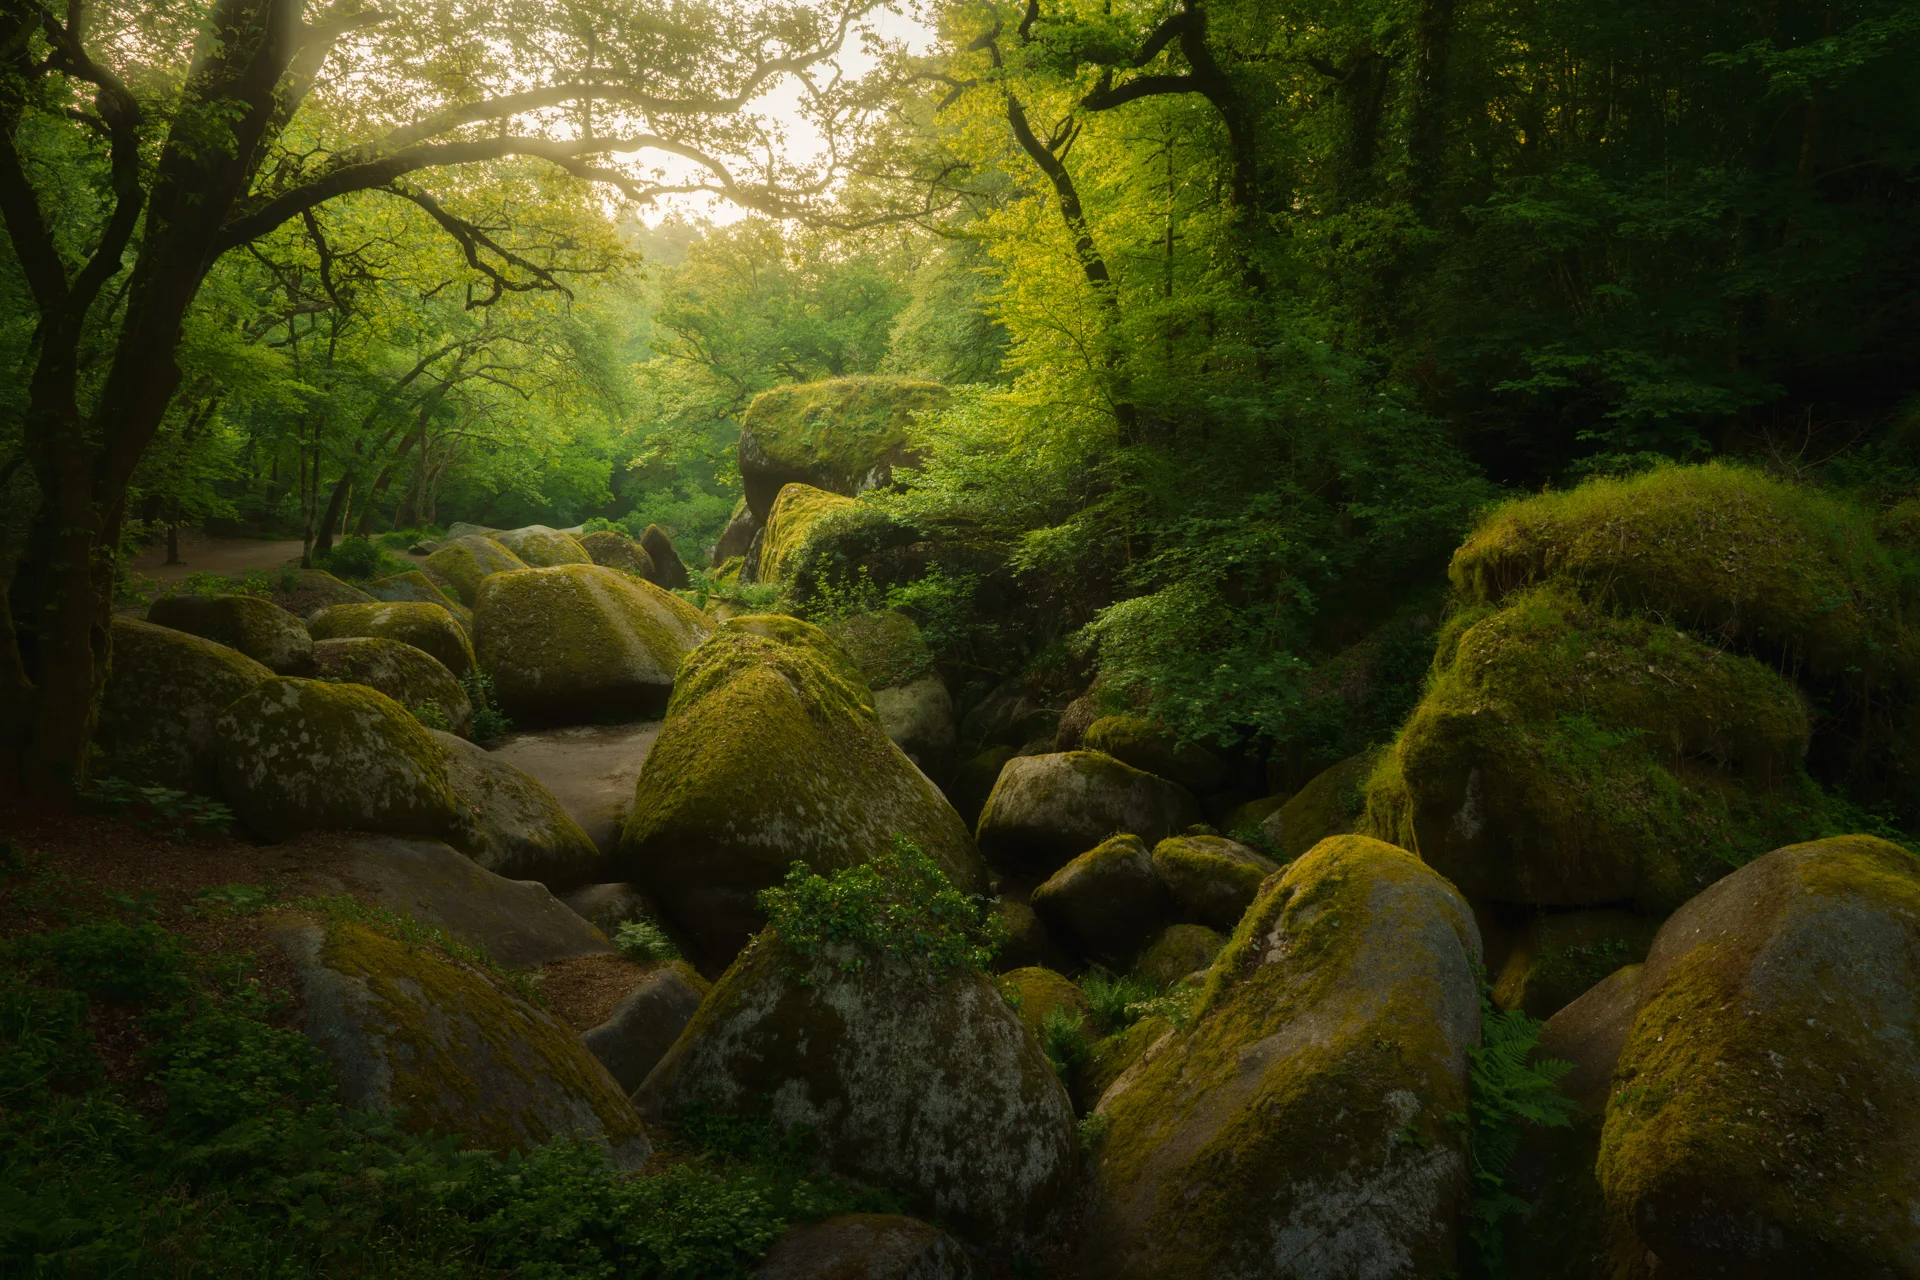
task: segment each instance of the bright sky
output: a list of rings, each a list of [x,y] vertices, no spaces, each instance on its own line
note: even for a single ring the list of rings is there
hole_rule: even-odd
[[[884,40],[902,42],[910,54],[921,55],[930,51],[936,38],[933,29],[912,13],[880,8],[851,30],[835,62],[849,81],[870,72],[877,61],[867,53],[860,33],[870,31]],[[802,163],[819,158],[825,150],[823,138],[799,114],[800,90],[790,77],[779,88],[755,102],[755,109],[780,122],[786,129],[789,158]],[[675,214],[685,217],[701,217],[712,223],[726,225],[747,216],[748,211],[706,195],[664,197],[650,210],[642,211],[641,219],[651,227]],[[669,175],[691,179],[700,172],[692,163],[673,157],[647,156],[646,163],[660,163]]]

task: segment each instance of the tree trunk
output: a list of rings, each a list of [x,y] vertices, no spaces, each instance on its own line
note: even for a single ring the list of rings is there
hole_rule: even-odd
[[[320,525],[314,544],[314,554],[323,556],[332,552],[335,530],[343,524],[343,511],[350,498],[352,487],[352,475],[350,471],[341,477],[334,487]]]

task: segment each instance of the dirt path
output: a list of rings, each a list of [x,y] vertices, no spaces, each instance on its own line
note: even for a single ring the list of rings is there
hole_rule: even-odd
[[[231,574],[256,569],[276,569],[298,560],[303,546],[300,540],[265,540],[222,537],[191,531],[183,531],[180,536],[181,564],[165,565],[166,551],[164,544],[148,548],[135,558],[131,566],[134,571],[159,580],[181,579],[192,573],[205,572]]]

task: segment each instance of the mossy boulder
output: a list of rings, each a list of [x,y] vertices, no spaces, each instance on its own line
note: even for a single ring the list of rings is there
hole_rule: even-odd
[[[515,720],[527,724],[589,723],[599,719],[658,715],[667,703],[679,663],[708,633],[708,621],[690,604],[651,584],[596,565],[564,565],[498,574],[483,583],[476,604],[476,651],[481,666],[492,676],[499,702]]]
[[[1047,875],[1116,832],[1135,835],[1152,844],[1199,822],[1199,804],[1186,789],[1098,752],[1079,751],[1015,757],[1005,763],[983,808],[977,829],[982,852],[992,861]]]
[[[943,408],[951,399],[945,388],[935,383],[867,376],[785,385],[758,395],[743,418],[738,453],[746,503],[753,516],[765,524],[783,487],[796,482],[849,497],[892,482],[892,469],[917,462],[910,443],[916,415]]]
[[[491,535],[493,540],[505,547],[530,567],[540,568],[558,565],[596,563],[575,537],[547,526],[537,524]]]
[[[757,582],[779,585],[789,577],[814,530],[824,518],[837,511],[854,509],[858,504],[849,498],[802,484],[790,484],[780,490],[767,522],[756,568]]]
[[[969,1280],[977,1274],[965,1249],[949,1235],[928,1223],[900,1215],[863,1213],[834,1216],[817,1223],[793,1227],[772,1245],[753,1273],[754,1280]]]
[[[649,579],[664,589],[675,590],[687,588],[691,580],[684,563],[670,537],[658,525],[650,524],[639,539],[640,546],[654,567]]]
[[[356,636],[316,641],[313,646],[314,674],[317,678],[366,686],[382,693],[406,707],[426,724],[437,721],[451,733],[463,737],[470,733],[473,708],[465,690],[443,663],[411,644],[375,636]]]
[[[582,886],[566,893],[562,900],[568,908],[593,925],[608,937],[614,936],[620,924],[643,919],[656,919],[660,914],[659,908],[641,887],[625,882],[607,882]]]
[[[873,701],[864,673],[828,631],[810,622],[785,614],[751,613],[725,619],[719,628],[724,632],[753,635],[780,645],[800,647],[827,666],[838,684],[849,690],[862,705],[871,709]]]
[[[1001,993],[1036,1039],[1042,1039],[1047,1016],[1055,1010],[1063,1010],[1076,1019],[1085,1017],[1089,1011],[1089,1002],[1079,986],[1059,972],[1046,967],[1028,966],[1005,972],[996,979]]]
[[[635,1097],[646,1114],[669,1120],[695,1100],[737,1110],[769,1109],[776,1126],[810,1128],[819,1164],[833,1173],[887,1188],[979,1244],[1009,1250],[1042,1234],[1072,1197],[1077,1152],[1073,1109],[1040,1048],[988,978],[962,971],[925,983],[901,960],[878,955],[856,972],[842,967],[843,953],[802,957],[769,930],[737,958]]]
[[[491,977],[424,946],[408,945],[356,922],[280,922],[273,934],[300,974],[306,1031],[332,1063],[343,1105],[363,1111],[399,1111],[402,1125],[413,1133],[463,1134],[477,1147],[525,1151],[568,1135],[602,1144],[620,1167],[638,1168],[652,1152],[637,1114],[621,1090],[575,1036],[544,1012],[502,989]]]
[[[860,670],[862,676],[873,690],[904,685],[931,673],[933,669],[932,655],[917,624],[907,615],[896,610],[880,610],[849,615],[827,624],[826,630]]]
[[[1433,1276],[1455,1268],[1456,1216],[1464,1202],[1468,1170],[1452,1115],[1467,1111],[1468,1050],[1479,1040],[1478,938],[1471,913],[1457,891],[1411,854],[1362,836],[1325,840],[1263,891],[1212,968],[1202,1004],[1189,1025],[1126,1072],[1100,1100],[1109,1128],[1094,1158],[1081,1272],[1106,1277]]]
[[[891,740],[930,778],[938,782],[953,775],[956,738],[952,699],[944,683],[935,675],[925,675],[905,685],[882,688],[873,693],[874,713]]]
[[[1809,738],[1808,712],[1798,691],[1770,667],[1645,619],[1602,614],[1551,587],[1510,596],[1502,609],[1456,619],[1455,638],[1444,638],[1427,693],[1370,780],[1365,830],[1409,847],[1472,897],[1510,903],[1571,906],[1635,902],[1649,915],[1671,910],[1714,879],[1801,830],[1820,798],[1799,765]]]
[[[315,641],[367,636],[406,643],[438,660],[456,679],[465,676],[475,665],[474,647],[466,631],[446,608],[434,603],[407,601],[399,602],[336,605],[321,610],[309,620],[308,627]]]
[[[392,603],[407,602],[439,605],[447,610],[470,636],[472,628],[472,611],[455,597],[444,591],[421,570],[409,570],[369,582],[364,590],[375,600]]]
[[[324,570],[288,568],[280,570],[270,583],[272,600],[298,617],[307,617],[317,609],[339,604],[365,603],[374,599],[369,593]]]
[[[256,660],[279,675],[304,675],[312,673],[312,638],[298,617],[268,600],[246,595],[178,595],[158,598],[149,609],[148,621],[215,641]]]
[[[1151,1014],[1118,1032],[1100,1039],[1091,1046],[1086,1060],[1074,1075],[1074,1092],[1077,1099],[1096,1105],[1117,1082],[1151,1053],[1170,1046],[1175,1029],[1169,1019]]]
[[[1060,943],[1032,909],[1028,888],[1003,883],[996,888],[993,909],[1004,930],[1004,939],[994,955],[994,965],[998,971],[1007,972],[1023,968],[1038,967],[1065,972],[1078,968],[1076,958]]]
[[[627,1094],[635,1090],[675,1042],[712,986],[684,961],[671,961],[654,966],[614,1005],[606,1021],[582,1034],[583,1042]]]
[[[602,530],[581,537],[578,541],[592,563],[650,581],[654,580],[656,571],[653,561],[644,548],[624,534],[611,530]]]
[[[1081,956],[1116,970],[1124,970],[1157,933],[1176,918],[1176,905],[1155,870],[1153,855],[1137,836],[1117,835],[1069,861],[1032,892],[1031,906],[1053,933]]]
[[[755,517],[743,497],[735,505],[728,521],[714,547],[710,560],[710,567],[719,569],[730,561],[739,560],[744,562],[761,527],[759,519]]]
[[[1282,860],[1294,859],[1328,836],[1354,833],[1365,810],[1366,785],[1378,762],[1378,751],[1361,752],[1323,770],[1292,795],[1254,800],[1235,809],[1222,822],[1223,829],[1237,838],[1257,841]]]
[[[1494,1002],[1502,1009],[1520,1009],[1536,1019],[1548,1019],[1615,970],[1642,962],[1662,921],[1616,909],[1541,912],[1530,916],[1518,933],[1503,965],[1494,979]]]
[[[536,880],[551,889],[566,890],[596,880],[606,859],[583,828],[540,782],[491,752],[449,733],[432,734],[446,756],[448,780],[470,830],[461,842],[478,864],[499,875],[515,880]]]
[[[1661,1260],[1662,1274],[1920,1276],[1920,1216],[1913,1208],[1920,1177],[1920,874],[1920,860],[1898,846],[1868,836],[1846,836],[1782,848],[1721,880],[1673,915],[1657,936],[1641,976],[1638,1012],[1615,1069],[1597,1172],[1609,1206]]]
[[[1221,933],[1204,925],[1189,923],[1177,923],[1168,926],[1149,945],[1134,965],[1134,974],[1160,987],[1172,986],[1198,971],[1207,970],[1227,941]]]
[[[398,702],[366,686],[275,676],[225,707],[215,722],[216,754],[222,790],[241,821],[268,840],[283,840],[310,830],[349,830],[438,839],[459,839],[462,827],[442,751],[424,727]]]
[[[1093,723],[1102,717],[1098,694],[1090,693],[1072,700],[1061,713],[1055,732],[1055,751],[1068,751],[1081,749],[1084,736]]]
[[[867,693],[807,640],[778,638],[780,629],[757,635],[742,618],[724,626],[684,662],[661,733],[647,758],[621,838],[621,860],[627,877],[647,887],[691,940],[701,964],[723,966],[764,922],[756,895],[781,881],[792,863],[800,860],[821,874],[862,863],[902,835],[918,844],[965,894],[985,891],[987,875],[967,831],[944,797],[889,740],[866,703]]]
[[[1145,771],[1167,779],[1198,793],[1215,791],[1222,783],[1225,769],[1218,757],[1196,743],[1182,742],[1172,732],[1140,716],[1111,715],[1097,718],[1084,730],[1079,745],[1081,749],[1102,752]]]
[[[475,608],[480,584],[491,574],[525,569],[530,567],[506,547],[489,537],[468,535],[444,540],[425,562],[429,576],[450,588],[462,604]]]
[[[975,754],[959,765],[945,790],[970,831],[976,829],[982,811],[1007,762],[1017,754],[1016,748],[1002,745],[987,748]]]
[[[1217,836],[1196,835],[1171,837],[1156,844],[1151,858],[1156,874],[1166,886],[1184,917],[1222,931],[1232,931],[1255,897],[1263,881],[1280,868],[1278,864],[1243,843]]]
[[[441,540],[442,544],[462,538],[476,536],[489,538],[501,532],[498,528],[465,521],[457,521],[448,527],[445,537]]]
[[[111,625],[111,663],[102,698],[96,741],[121,771],[151,778],[156,783],[207,795],[220,794],[216,725],[220,711],[275,676],[269,668],[234,649],[196,635],[129,618],[115,617]]]

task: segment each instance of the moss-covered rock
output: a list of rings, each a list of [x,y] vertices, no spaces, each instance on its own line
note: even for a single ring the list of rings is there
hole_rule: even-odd
[[[774,1243],[753,1273],[755,1280],[972,1280],[976,1273],[969,1255],[959,1243],[938,1228],[912,1218],[888,1214],[847,1214],[792,1228]]]
[[[279,571],[270,584],[271,600],[298,617],[307,617],[317,609],[339,604],[365,603],[374,599],[369,593],[324,570],[288,568]]]
[[[96,741],[114,762],[117,771],[151,778],[155,783],[201,794],[220,795],[215,723],[222,709],[273,677],[273,671],[238,651],[198,636],[129,618],[112,619],[110,668],[102,699]]]
[[[728,522],[715,544],[710,560],[710,566],[718,570],[732,560],[744,562],[762,525],[742,496],[733,509]]]
[[[314,640],[330,640],[354,637],[376,637],[408,644],[438,660],[456,678],[465,676],[475,665],[474,647],[467,633],[450,612],[436,603],[406,602],[335,605],[317,612],[307,624]]]
[[[583,723],[611,717],[657,715],[666,705],[680,661],[708,632],[708,620],[689,604],[652,584],[596,565],[566,565],[505,573],[487,579],[476,603],[476,649],[480,665],[492,676],[499,702],[516,721],[529,724]]]
[[[871,688],[876,689],[905,685],[933,672],[932,656],[916,622],[896,609],[850,614],[827,624],[826,630],[853,661]]]
[[[596,563],[578,540],[571,535],[544,525],[536,524],[491,535],[494,541],[505,547],[530,567],[540,568],[558,565]]]
[[[1218,757],[1196,743],[1182,742],[1173,733],[1140,716],[1112,715],[1098,718],[1085,729],[1079,745],[1081,749],[1102,752],[1142,770],[1167,779],[1201,794],[1218,789],[1224,776],[1224,767]]]
[[[1041,1040],[1048,1014],[1062,1009],[1075,1018],[1083,1018],[1089,1013],[1089,1004],[1080,987],[1059,972],[1046,967],[1030,966],[1011,970],[1000,975],[996,980],[1004,997],[1036,1039]]]
[[[1199,821],[1199,805],[1186,789],[1098,752],[1080,751],[1011,758],[1003,767],[979,818],[978,835],[982,851],[989,859],[1047,875],[1115,833],[1129,833],[1152,844]]]
[[[1799,766],[1810,735],[1807,711],[1798,692],[1774,670],[1752,659],[1724,652],[1652,621],[1601,614],[1553,588],[1511,595],[1502,609],[1471,620],[1443,650],[1425,697],[1369,781],[1365,829],[1414,850],[1470,896],[1504,902],[1575,906],[1634,901],[1650,914],[1671,910],[1706,884],[1801,829],[1818,798]]]
[[[640,545],[654,568],[650,580],[664,589],[675,590],[687,588],[691,580],[685,565],[670,537],[658,525],[650,524],[639,539]]]
[[[1615,909],[1542,912],[1527,917],[1494,981],[1494,1002],[1503,1009],[1521,1009],[1532,1017],[1546,1020],[1620,967],[1640,964],[1661,924],[1660,920]]]
[[[301,978],[306,1032],[332,1062],[343,1105],[364,1111],[399,1111],[402,1126],[416,1133],[463,1134],[480,1147],[523,1151],[571,1135],[604,1145],[617,1164],[632,1169],[645,1162],[651,1149],[633,1106],[582,1043],[549,1015],[501,989],[486,975],[426,947],[403,943],[356,922],[299,923],[288,919],[274,928],[275,939],[291,959]]]
[[[566,890],[596,880],[606,860],[587,833],[543,785],[508,762],[474,744],[447,733],[432,734],[446,755],[448,782],[463,811],[470,832],[461,843],[478,864],[497,874],[515,880],[536,880],[554,890]]]
[[[1231,931],[1255,897],[1263,881],[1280,866],[1248,846],[1220,836],[1173,836],[1156,844],[1152,854],[1153,868],[1186,918],[1223,931]]]
[[[721,623],[721,631],[753,635],[778,644],[802,648],[827,666],[838,683],[853,694],[862,705],[871,709],[873,701],[864,673],[828,631],[802,619],[783,614],[752,613],[728,618]]]
[[[1204,925],[1188,923],[1176,923],[1167,927],[1153,940],[1134,965],[1134,974],[1160,987],[1171,986],[1197,972],[1208,968],[1224,946],[1226,939],[1221,933]]]
[[[951,777],[955,761],[956,735],[952,700],[944,683],[935,675],[925,675],[905,685],[882,688],[873,693],[874,712],[887,734],[916,765],[937,783]]]
[[[627,1094],[637,1089],[685,1028],[712,987],[684,961],[669,961],[651,968],[630,991],[616,1002],[606,1021],[582,1034],[583,1042]]]
[[[1095,1157],[1082,1272],[1105,1277],[1434,1276],[1454,1267],[1456,1219],[1468,1181],[1458,1130],[1446,1117],[1466,1111],[1468,1052],[1479,1037],[1478,938],[1469,908],[1454,889],[1412,855],[1361,836],[1325,840],[1264,890],[1211,970],[1202,1005],[1189,1025],[1109,1087],[1098,1108],[1110,1127]]]
[[[444,540],[425,562],[429,575],[451,589],[468,608],[476,607],[479,585],[489,576],[495,573],[526,569],[528,565],[504,546],[490,538],[477,534]]]
[[[1156,934],[1175,918],[1176,905],[1155,871],[1153,855],[1136,835],[1117,835],[1072,859],[1032,892],[1031,905],[1052,933],[1083,957],[1117,970],[1124,970]]]
[[[1728,876],[1676,912],[1659,932],[1643,969],[1638,1012],[1616,1067],[1597,1173],[1609,1204],[1662,1262],[1662,1274],[1920,1276],[1920,1217],[1912,1209],[1920,1176],[1920,911],[1920,860],[1897,846],[1863,835],[1785,847]]]
[[[765,528],[756,569],[757,581],[769,584],[779,584],[787,579],[816,526],[827,516],[836,511],[853,509],[857,504],[853,500],[827,491],[800,484],[790,484],[780,490]]]
[[[222,790],[241,821],[270,840],[283,840],[309,830],[350,830],[439,839],[459,839],[462,828],[442,751],[424,727],[397,702],[365,686],[275,676],[222,709],[215,723],[216,753]]]
[[[1077,1098],[1097,1103],[1128,1071],[1144,1060],[1149,1053],[1172,1044],[1173,1024],[1163,1016],[1151,1015],[1135,1022],[1121,1031],[1103,1038],[1091,1046],[1086,1060],[1075,1074],[1074,1089]]]
[[[754,516],[765,524],[782,488],[794,482],[848,496],[891,483],[893,467],[915,464],[910,440],[916,415],[945,407],[950,395],[940,384],[885,377],[852,377],[778,387],[756,397],[744,416],[738,450],[746,504]]]
[[[242,595],[177,595],[158,598],[149,609],[148,622],[214,640],[255,660],[280,675],[304,675],[312,672],[312,638],[298,617],[268,600]]]
[[[656,572],[652,559],[645,549],[624,534],[611,530],[602,530],[579,538],[579,544],[593,563],[650,581],[654,580]]]
[[[434,604],[445,608],[470,636],[472,628],[472,611],[455,597],[444,591],[421,570],[409,570],[404,572],[375,580],[367,584],[366,591],[375,600],[392,603],[405,602]]]
[[[1090,693],[1073,700],[1062,712],[1055,731],[1055,751],[1068,751],[1081,749],[1084,735],[1094,722],[1101,718],[1100,701],[1096,694]]]
[[[998,971],[1007,972],[1023,968],[1038,967],[1066,973],[1077,969],[1076,959],[1060,943],[1032,909],[1028,888],[1010,884],[997,886],[993,909],[1004,931],[1004,939],[994,955],[994,965]]]
[[[944,789],[970,831],[977,827],[980,815],[1006,763],[1018,753],[1015,747],[1000,745],[983,749],[959,765],[952,780]]]
[[[1071,1197],[1077,1158],[1072,1106],[1038,1045],[989,979],[962,971],[925,985],[901,961],[883,957],[854,973],[841,968],[842,954],[803,959],[769,930],[736,959],[635,1097],[645,1112],[668,1120],[696,1099],[738,1110],[769,1108],[775,1124],[810,1128],[821,1165],[836,1174],[883,1186],[979,1243],[1012,1248],[1046,1230]]]
[[[465,691],[444,664],[414,645],[378,636],[353,636],[315,641],[313,647],[314,674],[319,678],[370,687],[408,708],[426,724],[438,719],[449,732],[464,738],[471,730],[473,706]]]
[[[1291,796],[1268,797],[1239,806],[1224,819],[1222,828],[1239,838],[1256,840],[1282,860],[1294,859],[1328,836],[1354,833],[1364,811],[1367,782],[1378,763],[1378,752],[1360,752],[1322,771]]]
[[[457,521],[448,527],[446,534],[442,540],[442,544],[462,538],[475,536],[490,538],[503,531],[497,528],[464,521]]]
[[[627,876],[649,888],[691,940],[701,963],[723,966],[764,922],[756,894],[778,883],[796,859],[823,874],[866,861],[900,835],[916,842],[964,893],[984,892],[987,875],[966,829],[943,796],[888,739],[866,702],[868,692],[805,640],[754,633],[742,618],[727,624],[683,663],[664,725],[639,778],[620,843]]]

